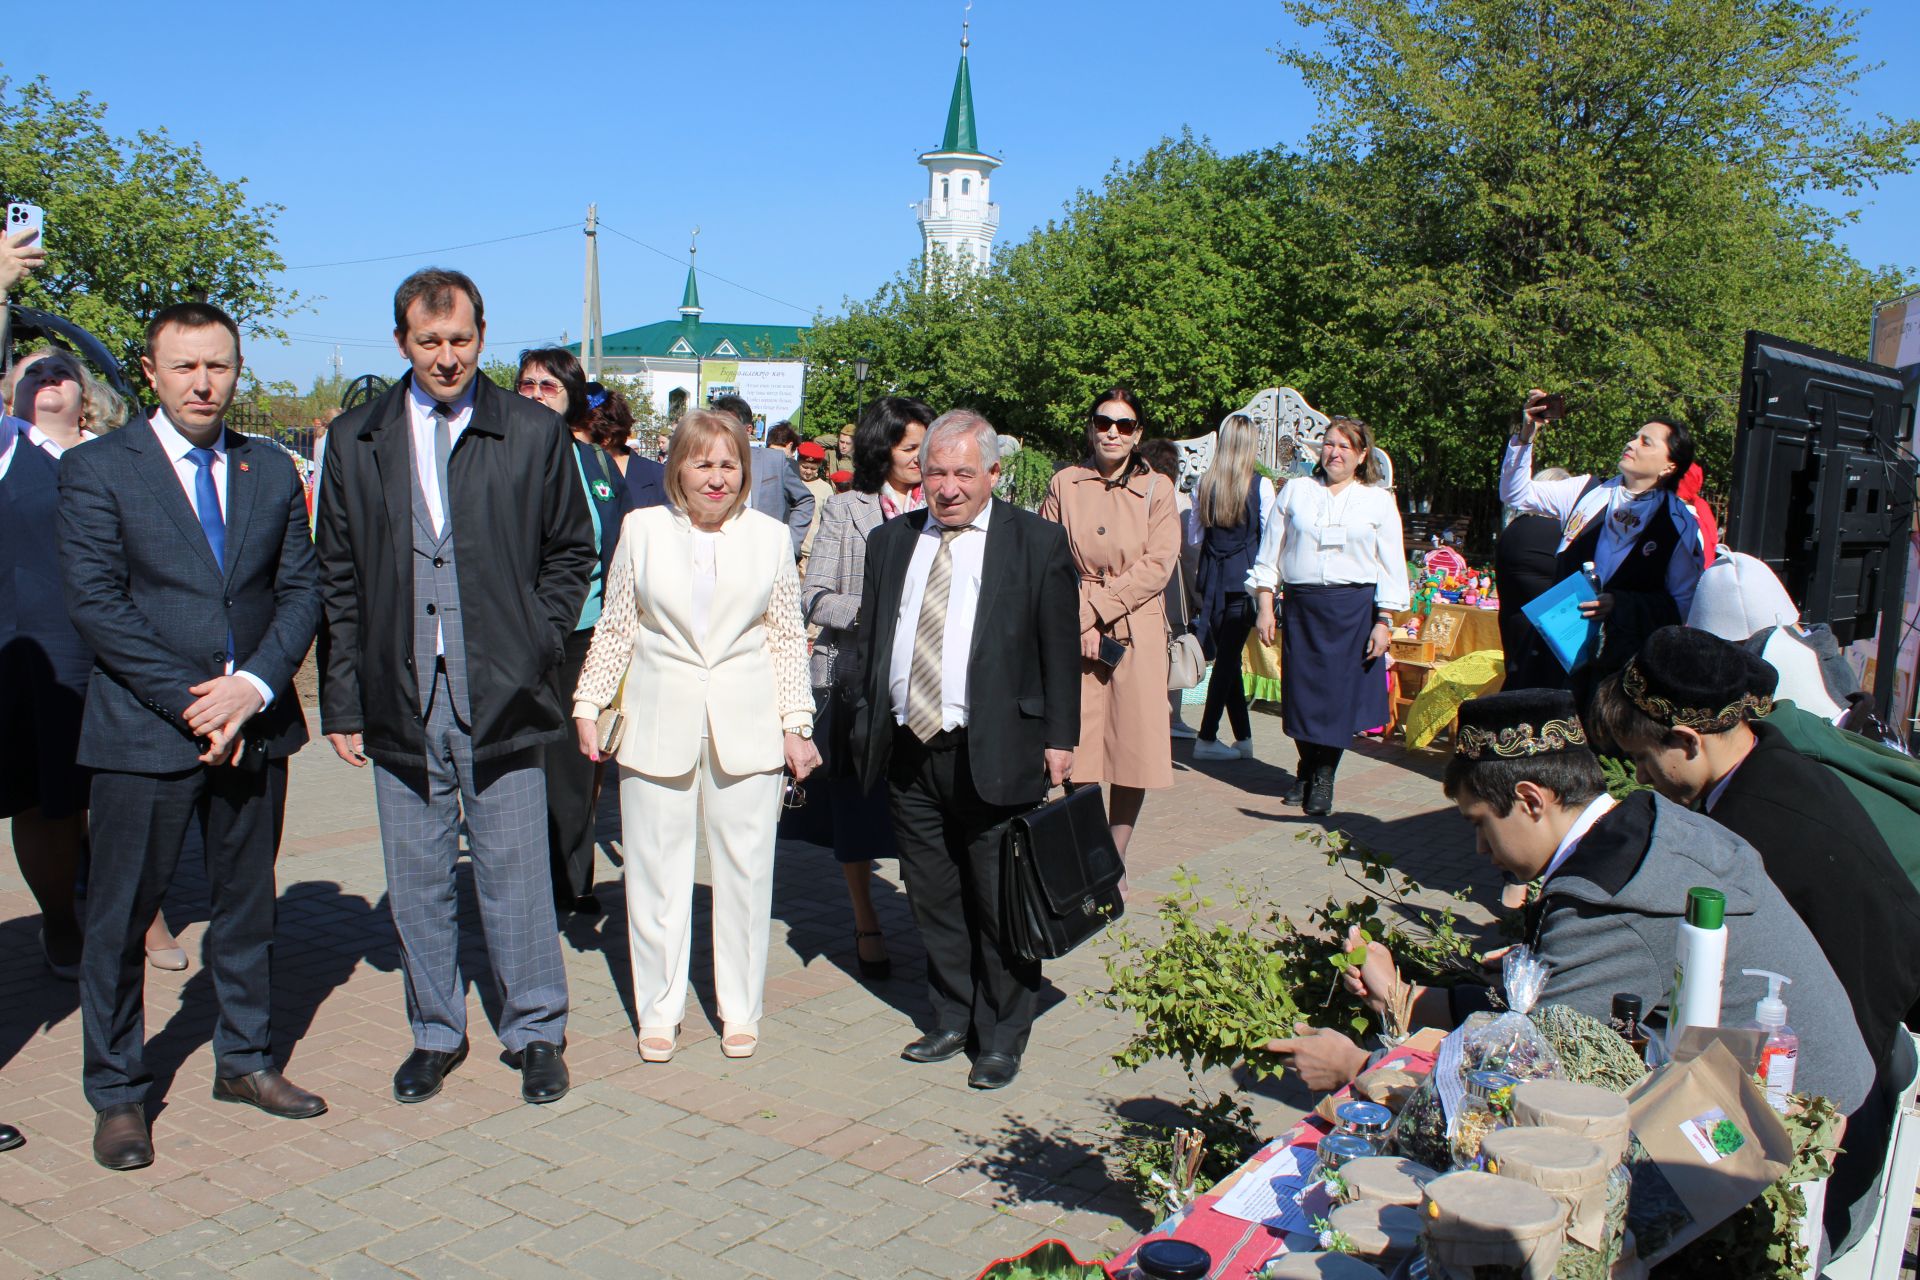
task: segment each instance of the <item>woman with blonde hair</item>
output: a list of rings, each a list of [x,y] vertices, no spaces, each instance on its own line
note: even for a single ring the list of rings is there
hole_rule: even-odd
[[[598,718],[610,708],[624,716],[624,731],[612,753],[619,767],[629,939],[640,1056],[650,1063],[672,1059],[687,999],[696,846],[703,837],[711,862],[714,975],[725,1056],[747,1058],[758,1046],[770,925],[775,837],[786,772],[798,783],[818,765],[799,586],[788,527],[749,507],[751,453],[744,429],[733,416],[700,408],[685,415],[674,432],[666,464],[667,504],[627,515],[605,586],[603,608],[574,697],[579,748],[592,760],[602,758]]]
[[[1261,540],[1266,514],[1274,499],[1273,483],[1257,471],[1258,431],[1251,417],[1233,413],[1218,430],[1212,465],[1197,485],[1193,515],[1202,532],[1196,587],[1195,631],[1206,655],[1214,663],[1193,755],[1196,760],[1250,759],[1253,747],[1250,717],[1242,674],[1242,654],[1256,617],[1245,585]],[[1235,739],[1229,746],[1216,739],[1223,711],[1229,719]]]
[[[1381,665],[1389,647],[1393,612],[1408,608],[1410,593],[1400,517],[1392,490],[1376,486],[1372,430],[1359,419],[1334,417],[1326,428],[1314,473],[1287,481],[1276,499],[1246,581],[1257,600],[1256,630],[1264,643],[1272,643],[1276,629],[1274,592],[1284,584],[1286,614],[1281,660],[1283,725],[1298,749],[1297,782],[1286,798],[1316,817],[1332,812],[1334,776],[1341,756],[1355,734],[1388,721],[1387,690]]]
[[[1169,633],[1164,594],[1178,564],[1181,539],[1173,484],[1160,477],[1138,453],[1143,418],[1133,391],[1118,385],[1095,396],[1087,421],[1088,459],[1055,473],[1038,514],[1064,525],[1079,574],[1082,662],[1080,739],[1073,762],[1073,783],[1108,783],[1108,821],[1117,851],[1124,857],[1147,790],[1172,786],[1171,742],[1166,725]]]

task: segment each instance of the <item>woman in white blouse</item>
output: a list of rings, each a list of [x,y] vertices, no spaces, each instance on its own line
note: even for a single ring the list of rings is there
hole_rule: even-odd
[[[783,524],[746,506],[751,455],[743,429],[732,416],[696,409],[674,431],[666,464],[667,505],[628,514],[605,587],[604,608],[576,691],[574,712],[581,751],[598,760],[597,717],[617,702],[627,726],[617,749],[631,958],[641,1058],[654,1063],[672,1059],[687,998],[696,845],[703,836],[711,862],[715,987],[726,1057],[748,1057],[758,1045],[769,934],[776,825],[782,801],[783,770],[802,781],[817,765],[805,635],[789,532]]]
[[[1400,518],[1392,490],[1376,487],[1371,430],[1358,419],[1335,417],[1327,427],[1315,473],[1286,482],[1262,531],[1259,550],[1245,582],[1257,600],[1256,630],[1264,643],[1271,643],[1276,630],[1274,592],[1284,584],[1285,616],[1281,661],[1283,726],[1299,750],[1296,785],[1286,798],[1314,816],[1332,812],[1334,774],[1343,751],[1355,733],[1387,722],[1389,715],[1383,659],[1389,646],[1392,612],[1408,608],[1410,594]]]

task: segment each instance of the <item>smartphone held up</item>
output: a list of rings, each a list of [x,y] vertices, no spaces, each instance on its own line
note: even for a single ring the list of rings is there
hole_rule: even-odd
[[[4,238],[10,241],[17,241],[23,247],[42,244],[45,218],[42,208],[26,203],[10,203],[7,208]]]

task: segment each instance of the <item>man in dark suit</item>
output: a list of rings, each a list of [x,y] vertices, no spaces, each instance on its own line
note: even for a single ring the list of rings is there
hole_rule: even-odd
[[[273,1062],[270,1038],[276,855],[290,755],[308,740],[307,726],[291,682],[314,637],[321,608],[302,485],[288,454],[223,426],[241,368],[239,331],[227,314],[202,302],[164,308],[149,326],[143,367],[161,405],[152,415],[69,450],[61,470],[60,541],[69,615],[94,654],[78,759],[91,769],[92,859],[81,976],[85,1093],[97,1113],[93,1155],[105,1167],[130,1170],[153,1162],[145,1105],[152,1077],[144,1062],[144,935],[169,885],[190,822],[202,827],[212,905],[205,948],[219,1008],[213,1039],[216,1099],[250,1104],[279,1117],[306,1118],[325,1111],[325,1102],[289,1083]]]
[[[868,538],[858,659],[866,681],[855,710],[853,752],[864,787],[886,778],[906,889],[926,948],[934,1027],[902,1051],[909,1061],[934,1062],[953,1057],[974,1041],[973,1088],[1001,1089],[1016,1077],[1035,1013],[1041,966],[1003,956],[999,944],[1001,848],[1007,823],[1068,778],[1079,731],[1078,579],[1062,528],[991,497],[1000,469],[996,434],[984,417],[955,409],[930,424],[920,452],[928,508],[880,526]]]
[[[596,554],[571,438],[558,414],[476,375],[485,337],[483,302],[474,282],[457,272],[426,268],[405,279],[394,296],[395,337],[412,371],[379,399],[343,415],[332,427],[316,532],[327,618],[327,652],[322,681],[322,729],[341,758],[359,768],[372,759],[392,915],[399,935],[414,1049],[393,1077],[395,1097],[409,1103],[430,1099],[467,1054],[466,991],[459,972],[456,874],[461,816],[466,819],[477,894],[501,1008],[498,1030],[528,1103],[552,1102],[569,1089],[563,1056],[568,997],[550,878],[541,747],[568,732],[558,672],[582,608]]]

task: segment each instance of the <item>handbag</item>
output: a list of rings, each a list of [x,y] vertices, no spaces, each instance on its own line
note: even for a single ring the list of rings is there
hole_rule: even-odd
[[[1177,567],[1167,590],[1168,596],[1178,596],[1180,627],[1179,632],[1170,632],[1168,647],[1168,691],[1181,691],[1193,688],[1203,681],[1207,665],[1202,645],[1192,627],[1182,569]]]
[[[1003,843],[1001,886],[1001,950],[1023,961],[1034,962],[1062,957],[1118,919],[1125,909],[1119,886],[1125,870],[1113,842],[1099,785],[1072,787],[1062,796],[1011,820]]]
[[[625,678],[624,674],[607,708],[600,713],[596,720],[596,741],[599,754],[603,759],[613,756],[617,751],[623,738],[626,725],[626,718],[622,709]]]

